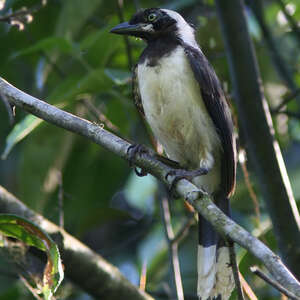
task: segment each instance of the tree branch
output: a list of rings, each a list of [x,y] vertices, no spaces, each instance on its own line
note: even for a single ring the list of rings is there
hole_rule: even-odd
[[[29,23],[32,21],[33,17],[32,15],[38,11],[44,6],[47,4],[47,0],[41,0],[41,2],[33,7],[29,8],[24,7],[16,11],[3,16],[0,16],[0,22],[6,22],[12,25],[14,25],[19,26],[19,29],[22,30],[24,29],[25,23]]]
[[[298,119],[299,121],[300,117],[300,112],[295,112],[287,110],[284,110],[280,111],[276,114],[284,114],[289,117],[291,118]]]
[[[297,23],[287,10],[286,7],[286,5],[283,0],[277,0],[277,2],[281,9],[285,17],[289,23],[290,26],[296,38],[299,45],[300,45],[300,29]]]
[[[298,89],[294,90],[283,98],[282,102],[276,107],[272,110],[272,113],[277,113],[286,105],[291,101],[295,99],[300,93],[300,88],[296,88]]]
[[[216,0],[217,9],[224,37],[235,94],[234,98],[236,102],[241,132],[244,139],[246,148],[254,167],[259,180],[258,183],[267,206],[272,222],[279,248],[284,260],[295,274],[300,278],[300,270],[298,266],[300,251],[300,218],[287,172],[279,145],[274,135],[274,129],[270,112],[268,105],[263,93],[263,88],[253,44],[248,31],[243,0]]]
[[[265,274],[256,266],[251,266],[253,267],[250,267],[251,272],[253,273],[259,277],[272,286],[280,292],[285,295],[290,299],[295,300],[300,299],[294,295],[287,290],[275,281]]]
[[[284,286],[294,294],[300,297],[300,284],[292,274],[285,266],[279,257],[273,253],[270,249],[244,229],[229,218],[214,204],[206,193],[200,190],[189,181],[182,179],[176,184],[176,192],[188,202],[198,212],[211,223],[214,227],[221,235],[234,241],[246,249],[262,262],[277,281]],[[129,160],[130,156],[127,149],[132,145],[124,140],[114,135],[97,125],[59,109],[49,104],[31,96],[19,90],[0,77],[0,89],[8,98],[11,103],[59,127],[69,130],[87,138],[91,141],[100,145],[124,159]],[[168,181],[165,176],[173,169],[157,159],[153,151],[149,150],[149,153],[143,153],[136,156],[133,160],[134,163],[170,186],[175,176],[168,176]],[[20,212],[20,204],[8,205],[4,205],[0,203],[0,211],[5,212],[8,210],[12,213],[16,213]],[[80,286],[80,279],[85,276],[76,271],[77,281]],[[95,261],[94,256],[89,251],[90,261]],[[75,251],[76,258],[81,259]],[[73,265],[81,265],[81,262]],[[74,252],[76,248],[71,248]],[[69,235],[69,239],[73,239]],[[98,278],[95,274],[94,278]]]
[[[237,261],[235,250],[235,246],[233,242],[232,241],[228,241],[229,250],[230,258],[230,262],[232,269],[237,292],[237,296],[238,300],[245,300],[243,291],[241,283],[240,274]]]
[[[88,293],[93,296],[99,299],[106,300],[132,299],[145,300],[149,300],[154,299],[133,285],[120,273],[118,269],[110,264],[99,255],[92,251],[92,250],[58,226],[28,208],[19,200],[2,187],[0,185],[0,212],[15,214],[26,218],[32,221],[53,237],[54,240],[58,243],[65,268],[65,272],[66,276]]]
[[[171,222],[171,216],[168,199],[167,197],[160,197],[163,224],[168,245],[170,258],[173,272],[173,276],[175,284],[177,296],[176,300],[184,300],[184,296],[182,283],[178,253],[178,243],[176,242],[172,242],[174,239],[174,233]]]

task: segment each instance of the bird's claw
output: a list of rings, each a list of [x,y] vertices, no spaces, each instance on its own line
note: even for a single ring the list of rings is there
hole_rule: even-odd
[[[134,166],[134,159],[137,154],[148,153],[148,151],[144,145],[140,144],[133,144],[129,146],[127,150],[127,153],[129,157],[129,163],[130,167],[134,167],[134,170],[137,176],[142,177],[147,175],[147,172],[144,170],[143,169],[139,170],[135,167]]]
[[[166,175],[165,178],[168,182],[168,177],[170,176],[174,176],[174,178],[171,183],[170,188],[170,192],[173,197],[177,196],[176,195],[175,190],[176,185],[180,179],[185,179],[189,181],[190,181],[196,177],[200,176],[205,175],[208,173],[208,169],[204,168],[199,168],[201,169],[193,170],[189,170],[177,169],[169,171]]]

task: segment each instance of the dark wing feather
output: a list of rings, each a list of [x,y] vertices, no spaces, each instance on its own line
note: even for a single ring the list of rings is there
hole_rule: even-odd
[[[133,70],[132,83],[132,90],[134,101],[135,104],[138,110],[143,117],[145,116],[144,110],[143,107],[140,93],[139,88],[137,74],[138,65],[136,64]]]
[[[235,186],[236,164],[236,148],[233,128],[233,124],[229,107],[227,103],[219,81],[212,67],[204,55],[200,50],[187,45],[183,45],[186,54],[194,74],[195,78],[199,84],[203,100],[207,110],[217,130],[217,132],[221,140],[223,148],[222,163],[222,188],[226,195],[229,196],[233,193]]]

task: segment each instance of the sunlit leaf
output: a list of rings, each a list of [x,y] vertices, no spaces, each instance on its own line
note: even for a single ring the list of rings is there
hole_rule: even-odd
[[[111,79],[112,79],[114,83],[118,85],[122,85],[126,84],[130,81],[132,76],[131,73],[120,69],[112,69],[106,68],[105,70],[105,74]]]
[[[4,8],[6,0],[0,0],[0,10],[2,10]]]
[[[50,300],[53,294],[56,290],[62,281],[64,276],[60,256],[58,249],[56,245],[50,237],[42,230],[37,226],[31,222],[25,219],[15,215],[4,214],[0,214],[0,231],[3,235],[15,238],[25,243],[26,245],[33,246],[47,253],[47,261],[43,276],[43,286],[42,290],[44,295],[44,299]]]
[[[6,139],[6,145],[3,153],[1,157],[2,159],[6,159],[8,155],[16,144],[26,137],[29,134],[42,122],[42,120],[32,115],[27,115],[24,119],[14,126],[14,127]]]
[[[132,172],[126,185],[124,189],[124,192],[129,203],[135,207],[141,210],[145,213],[149,214],[153,212],[154,206],[153,199],[154,201],[154,194],[157,189],[157,182],[153,176],[138,177],[134,172]]]

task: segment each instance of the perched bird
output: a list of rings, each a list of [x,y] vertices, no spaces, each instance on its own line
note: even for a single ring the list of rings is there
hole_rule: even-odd
[[[111,30],[112,33],[134,36],[145,40],[147,45],[140,57],[134,72],[134,93],[135,103],[138,109],[145,117],[158,141],[162,144],[167,155],[170,159],[178,162],[186,171],[179,171],[177,175],[189,178],[198,187],[206,191],[213,197],[214,201],[225,213],[229,214],[229,198],[235,189],[236,163],[236,151],[231,114],[219,81],[213,69],[197,44],[193,27],[178,13],[171,10],[155,8],[151,8],[137,12],[130,21],[118,25]],[[234,282],[229,257],[229,251],[224,242],[213,229],[209,222],[199,215],[198,277],[198,295],[200,299],[228,299],[234,286]]]

